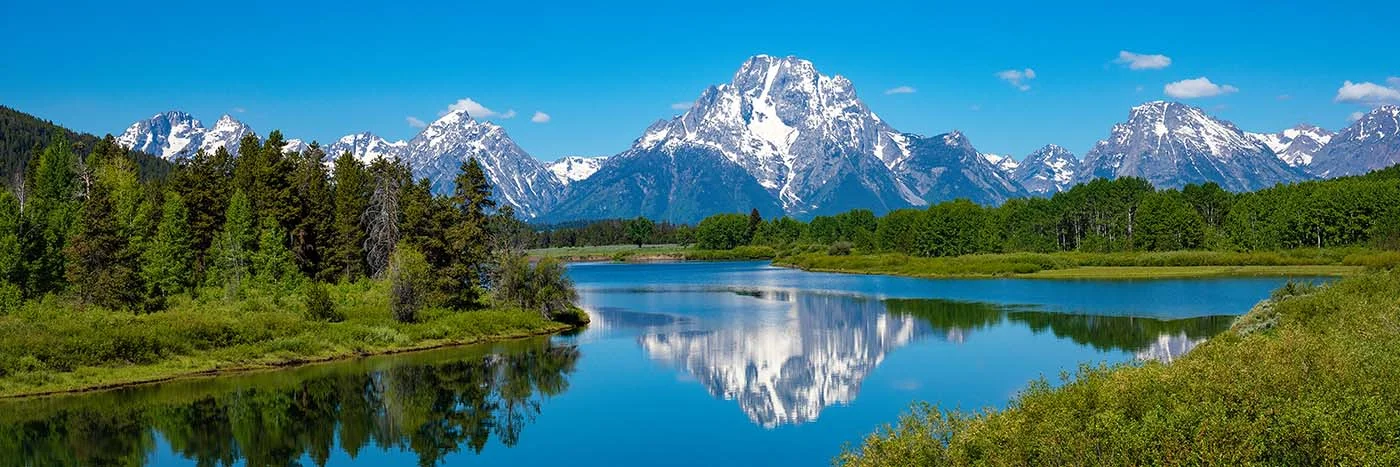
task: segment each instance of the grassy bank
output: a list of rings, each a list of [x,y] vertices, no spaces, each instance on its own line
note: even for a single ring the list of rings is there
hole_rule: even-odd
[[[58,298],[30,302],[0,319],[0,397],[7,397],[95,389],[211,373],[283,366],[349,357],[471,343],[556,332],[573,327],[544,319],[538,313],[518,310],[489,310],[458,312],[440,309],[424,309],[416,323],[398,323],[389,314],[387,282],[364,281],[329,287],[331,298],[345,319],[334,323],[309,318],[302,295],[269,293],[254,289],[238,300],[225,300],[220,289],[206,289],[196,298],[186,295],[172,298],[169,309],[157,313],[139,314],[80,307]]]
[[[1366,268],[1382,268],[1400,264],[1400,253],[1358,249],[1302,249],[1274,252],[1220,252],[1198,251],[1102,253],[1082,253],[1078,252],[985,254],[950,257],[913,257],[901,254],[880,254],[835,256],[819,252],[808,252],[776,258],[775,264],[815,271],[886,274],[916,277],[1014,277],[1068,279],[1145,279],[1222,276],[1339,276],[1359,272]]]
[[[763,260],[772,259],[778,254],[773,248],[765,246],[744,246],[727,250],[711,250],[671,244],[673,245],[645,245],[641,247],[634,245],[617,245],[534,249],[527,251],[528,255],[535,258],[551,257],[571,262],[602,261],[635,262],[654,261],[713,261],[736,260]]]
[[[919,405],[896,425],[883,428],[840,456],[837,462],[852,466],[976,465],[1395,465],[1400,463],[1400,399],[1394,392],[1400,385],[1400,271],[1376,271],[1349,277],[1323,288],[1286,287],[1238,321],[1232,330],[1213,338],[1174,363],[1083,369],[1057,389],[1042,380],[1031,384],[1002,411],[960,412]]]

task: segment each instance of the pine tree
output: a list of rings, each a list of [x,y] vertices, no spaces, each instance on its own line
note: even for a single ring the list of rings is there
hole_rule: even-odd
[[[462,165],[462,172],[456,177],[456,188],[451,199],[459,218],[447,228],[447,243],[451,256],[448,265],[442,273],[453,281],[448,292],[446,305],[452,308],[464,309],[473,308],[479,305],[477,287],[481,285],[490,255],[488,237],[489,211],[495,208],[495,204],[491,197],[492,190],[482,168],[475,158],[470,158]]]
[[[24,287],[26,296],[35,297],[61,289],[64,284],[64,247],[80,206],[77,200],[78,186],[76,174],[76,159],[67,141],[60,136],[56,137],[41,153],[37,168],[32,174],[26,202],[20,205],[24,216],[24,225],[21,229],[26,277]]]
[[[284,290],[290,290],[299,285],[301,276],[298,271],[293,253],[287,246],[287,235],[275,218],[268,216],[263,219],[256,253],[253,257],[253,264],[255,276],[259,283]]]
[[[16,287],[22,282],[23,260],[20,238],[20,230],[22,226],[21,211],[18,198],[8,190],[0,190],[0,288],[8,289],[12,287]]]
[[[200,151],[178,166],[171,179],[172,190],[181,196],[189,212],[191,238],[194,255],[196,276],[203,274],[215,264],[206,256],[222,229],[232,190],[233,158],[226,148],[220,147],[212,154]]]
[[[115,212],[111,188],[102,183],[94,183],[91,187],[81,209],[77,224],[65,247],[66,265],[65,276],[80,299],[85,303],[116,309],[131,305],[139,295],[139,278],[136,271],[136,255],[123,235],[123,227]]]
[[[222,233],[211,248],[210,257],[214,267],[209,271],[209,282],[225,285],[230,298],[239,292],[244,280],[249,276],[252,254],[255,250],[255,243],[258,232],[250,201],[241,190],[236,190],[231,197],[225,215]]]
[[[177,194],[172,193],[166,196],[156,234],[142,253],[142,276],[147,287],[147,298],[155,303],[160,303],[165,296],[187,291],[193,283],[193,260],[192,239],[189,229],[189,213],[181,197]]]
[[[367,275],[368,267],[364,250],[366,230],[362,221],[363,215],[368,208],[373,188],[372,179],[364,164],[347,151],[335,160],[333,172],[334,212],[334,239],[327,261],[331,276],[353,281]]]
[[[332,249],[334,234],[334,211],[332,190],[324,160],[325,154],[314,141],[310,148],[299,154],[294,155],[295,168],[292,177],[291,193],[297,202],[292,205],[294,213],[289,231],[292,251],[299,269],[304,276],[315,278],[330,278],[332,268],[328,260]]]

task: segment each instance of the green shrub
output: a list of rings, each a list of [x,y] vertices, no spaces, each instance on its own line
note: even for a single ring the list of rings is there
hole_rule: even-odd
[[[390,283],[390,310],[395,320],[402,323],[417,322],[418,313],[425,304],[430,285],[429,272],[430,267],[423,255],[411,246],[406,244],[399,244],[392,256],[388,269],[388,279]]]
[[[345,320],[345,315],[338,310],[333,302],[327,289],[322,283],[311,283],[305,287],[305,304],[307,313],[310,319],[318,321],[337,322],[341,322]]]
[[[850,255],[853,247],[852,242],[843,241],[839,241],[832,244],[828,249],[827,254],[833,256],[845,256]]]

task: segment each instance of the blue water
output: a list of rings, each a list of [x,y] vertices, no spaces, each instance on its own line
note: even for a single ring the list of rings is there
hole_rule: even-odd
[[[285,371],[160,385],[35,402],[18,415],[0,416],[0,455],[29,461],[92,464],[111,458],[155,465],[197,465],[197,460],[244,465],[297,462],[307,465],[464,465],[825,465],[845,445],[896,418],[917,400],[970,409],[1003,406],[1034,378],[1052,380],[1082,364],[1175,360],[1286,281],[1280,278],[1227,278],[1139,281],[1064,281],[1011,279],[935,280],[815,273],[772,267],[762,262],[724,263],[576,264],[569,269],[594,324],[574,335],[371,359]]]

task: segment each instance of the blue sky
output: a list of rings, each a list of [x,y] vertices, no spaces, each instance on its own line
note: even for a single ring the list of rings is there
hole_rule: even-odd
[[[1399,2],[1281,2],[1277,4],[1187,1],[1080,4],[1057,2],[961,2],[951,5],[862,2],[637,2],[602,6],[527,2],[211,2],[7,2],[0,23],[7,44],[0,50],[0,103],[82,131],[117,134],[131,122],[171,108],[189,111],[209,125],[226,112],[263,132],[278,128],[290,137],[328,141],[348,133],[369,130],[394,140],[417,134],[407,117],[430,121],[451,104],[467,97],[500,114],[515,109],[515,118],[492,117],[525,149],[545,161],[569,154],[610,155],[627,148],[649,123],[678,113],[671,105],[693,101],[707,85],[727,82],[745,58],[755,54],[796,55],[813,61],[822,74],[848,76],[868,106],[901,131],[934,134],[960,128],[983,152],[1010,153],[1019,158],[1048,142],[1063,145],[1081,156],[1137,103],[1167,98],[1166,84],[1205,77],[1217,87],[1180,85],[1188,95],[1214,90],[1219,96],[1182,99],[1251,131],[1277,131],[1303,121],[1338,130],[1352,114],[1380,102],[1400,100],[1400,73]],[[1144,59],[1136,70],[1118,61],[1121,51],[1169,57]],[[1342,103],[1337,99],[1346,81],[1375,85],[1350,87]],[[536,111],[550,115],[548,123],[531,122]],[[902,86],[915,92],[885,94]]]

